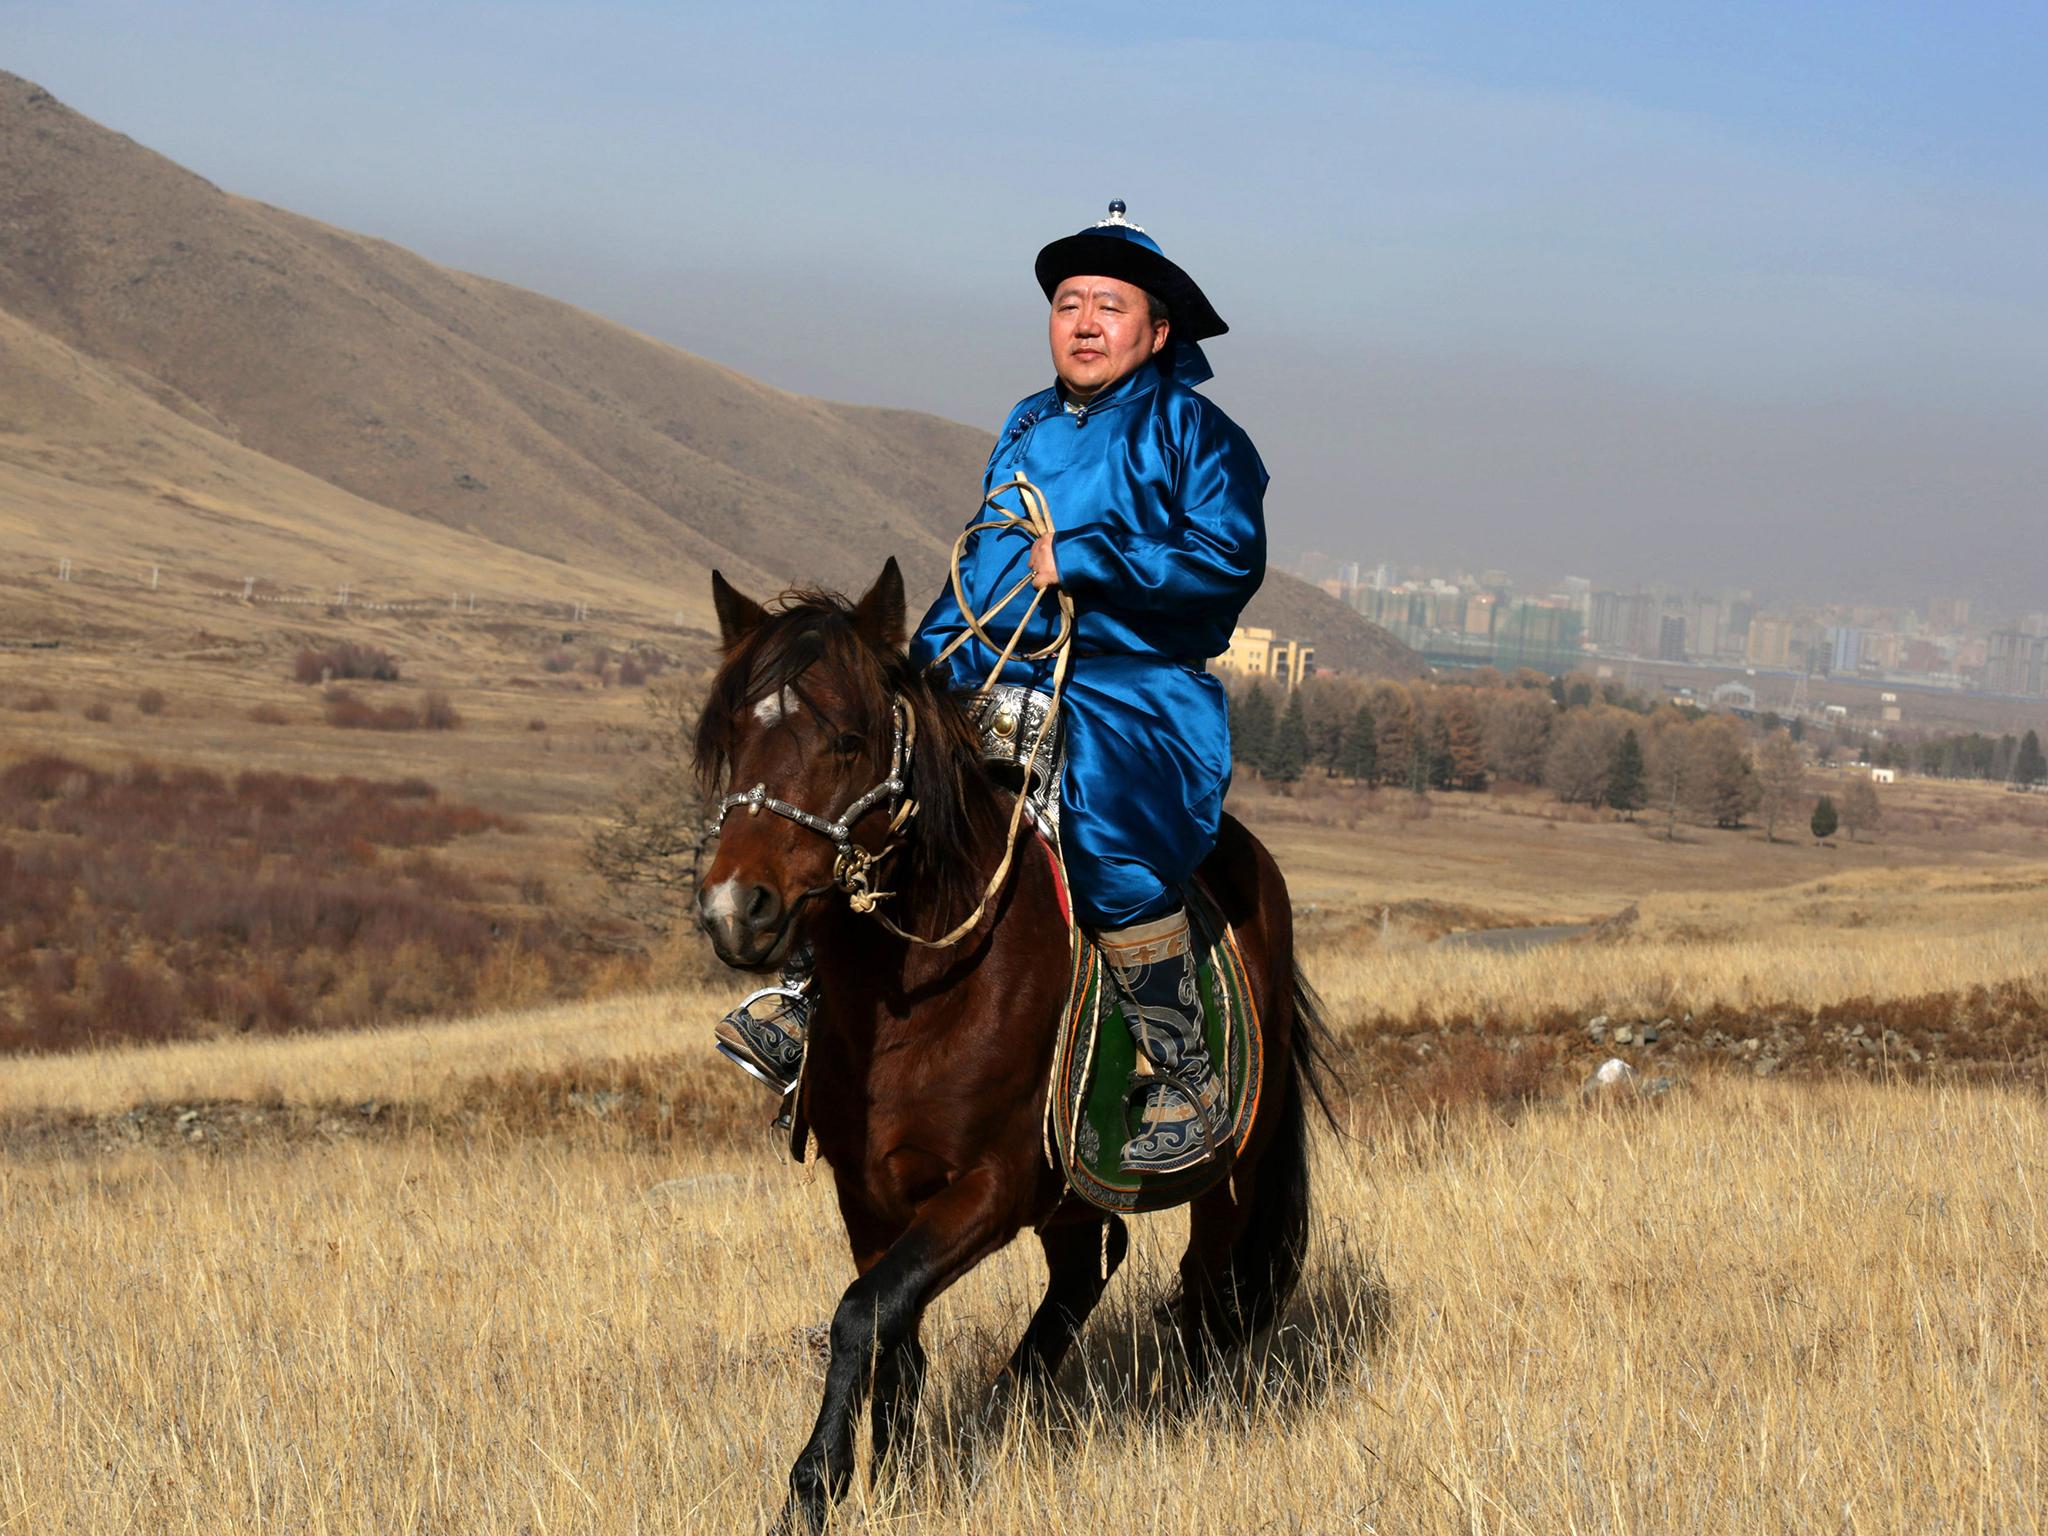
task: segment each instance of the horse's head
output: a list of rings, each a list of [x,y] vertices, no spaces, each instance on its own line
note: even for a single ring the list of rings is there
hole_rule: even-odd
[[[904,586],[894,558],[859,602],[819,591],[786,594],[772,609],[743,596],[714,571],[713,590],[725,654],[698,722],[695,767],[707,791],[715,795],[761,787],[767,797],[833,824],[889,776],[897,738],[898,702],[909,679],[902,653],[905,636]],[[830,836],[787,814],[736,804],[723,817],[715,855],[700,880],[698,916],[722,961],[734,967],[763,970],[780,962],[790,947],[805,901],[832,893],[838,847]],[[881,844],[895,798],[885,794],[850,823],[854,841],[871,850]]]

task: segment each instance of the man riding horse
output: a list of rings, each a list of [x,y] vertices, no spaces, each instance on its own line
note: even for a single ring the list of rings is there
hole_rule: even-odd
[[[1215,843],[1231,769],[1226,693],[1203,663],[1226,648],[1238,616],[1265,576],[1264,467],[1247,435],[1194,387],[1212,375],[1198,343],[1228,330],[1201,290],[1115,202],[1104,220],[1043,248],[1034,269],[1047,298],[1055,384],[1021,401],[1007,418],[985,470],[985,494],[1021,473],[1045,492],[1057,530],[1032,542],[983,537],[961,555],[960,590],[980,617],[1025,576],[1035,589],[1061,588],[1074,602],[1072,655],[1059,715],[1065,748],[1055,813],[1077,918],[1104,949],[1140,1057],[1133,1133],[1119,1161],[1127,1173],[1171,1173],[1196,1166],[1216,1150],[1221,1084],[1204,1046],[1194,956],[1182,888]],[[787,1089],[802,1063],[806,1002],[803,976],[786,976],[788,1006],[766,1017],[738,1009],[719,1025],[720,1046],[756,1074]],[[913,661],[937,667],[955,689],[978,689],[1000,657],[969,628],[950,585],[934,602],[909,645]],[[1054,662],[1018,658],[1004,665],[1000,683],[1049,691]],[[1052,641],[1057,623],[1042,603],[1014,649],[1024,655]]]

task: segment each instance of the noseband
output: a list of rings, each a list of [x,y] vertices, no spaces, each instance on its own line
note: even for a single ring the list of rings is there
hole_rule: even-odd
[[[849,903],[857,912],[869,912],[890,893],[872,890],[869,870],[897,848],[895,837],[916,810],[916,801],[904,798],[908,751],[915,738],[915,716],[901,699],[892,699],[893,739],[889,774],[857,797],[834,821],[767,794],[765,782],[722,797],[712,826],[720,829],[731,810],[744,805],[750,816],[768,810],[831,840],[836,848],[832,883],[849,896]],[[871,851],[853,841],[853,828],[871,811],[886,802],[895,802],[882,847]]]

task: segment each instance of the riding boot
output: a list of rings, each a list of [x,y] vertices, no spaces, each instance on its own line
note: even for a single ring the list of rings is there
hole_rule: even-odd
[[[808,944],[793,949],[776,985],[754,992],[721,1019],[714,1029],[717,1051],[785,1097],[795,1086],[802,1064],[806,1037],[813,1005],[813,956]],[[757,1005],[772,1002],[773,1007],[756,1014]]]
[[[1131,1081],[1135,1123],[1118,1162],[1124,1172],[1160,1174],[1179,1172],[1204,1162],[1219,1150],[1222,1134],[1222,1086],[1213,1072],[1205,1041],[1187,913],[1182,908],[1164,918],[1099,936],[1137,1049],[1137,1068]]]

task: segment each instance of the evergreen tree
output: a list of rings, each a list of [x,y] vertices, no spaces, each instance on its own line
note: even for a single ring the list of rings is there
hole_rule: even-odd
[[[1343,707],[1348,698],[1336,694],[1332,688],[1313,680],[1304,685],[1311,763],[1333,773],[1340,771],[1343,742],[1347,720]]]
[[[1823,794],[1818,799],[1811,820],[1811,829],[1816,839],[1824,841],[1834,834],[1838,825],[1838,818],[1835,806],[1830,796]]]
[[[2013,777],[2018,783],[2030,785],[2048,780],[2048,760],[2044,758],[2037,730],[2029,729],[2021,740],[2013,769]]]
[[[1632,727],[1625,730],[1616,742],[1609,767],[1606,791],[1606,805],[1632,818],[1634,813],[1645,806],[1647,799],[1647,784],[1643,751],[1636,731]]]
[[[1271,699],[1262,684],[1253,683],[1248,689],[1232,697],[1230,715],[1233,756],[1237,760],[1262,771],[1271,749],[1275,725],[1275,715]]]
[[[1376,727],[1370,706],[1362,703],[1343,736],[1338,771],[1343,777],[1368,784],[1375,778],[1377,770],[1377,738]]]
[[[1443,713],[1439,712],[1429,722],[1427,733],[1427,783],[1430,788],[1444,791],[1452,788],[1454,774],[1449,733]]]
[[[1373,690],[1371,705],[1376,731],[1377,774],[1382,782],[1393,785],[1410,785],[1415,764],[1419,757],[1413,701],[1407,690],[1393,683],[1381,683]]]
[[[1286,711],[1273,735],[1266,765],[1267,776],[1277,783],[1291,784],[1299,780],[1307,767],[1309,752],[1308,727],[1303,699],[1298,689],[1290,693]]]

